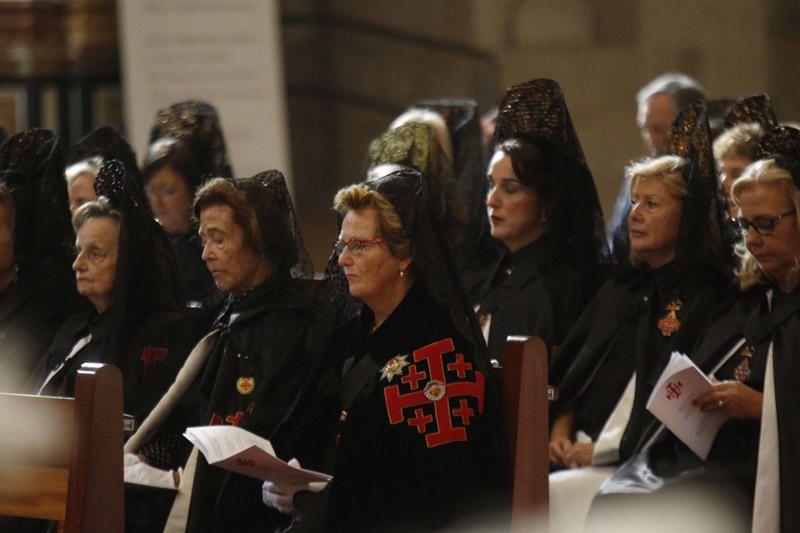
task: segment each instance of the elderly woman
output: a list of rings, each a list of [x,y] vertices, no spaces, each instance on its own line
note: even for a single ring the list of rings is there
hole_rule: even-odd
[[[732,195],[740,211],[738,222],[743,233],[746,250],[742,250],[741,268],[737,274],[746,299],[751,303],[742,329],[733,330],[745,338],[734,359],[737,365],[736,381],[719,384],[713,394],[697,400],[706,408],[725,410],[733,416],[761,418],[752,531],[793,531],[800,525],[792,507],[797,501],[799,463],[795,451],[798,441],[798,425],[795,407],[798,401],[794,378],[797,374],[796,354],[800,348],[800,300],[798,296],[798,259],[800,252],[800,131],[790,128],[776,128],[766,134],[759,147],[762,160],[753,164],[733,186]],[[737,382],[753,371],[760,359],[766,367],[763,396]]]
[[[600,265],[608,255],[602,232],[603,220],[595,185],[585,161],[560,88],[554,80],[538,79],[510,88],[505,95],[497,121],[495,150],[487,172],[489,187],[486,204],[492,236],[503,244],[504,254],[480,275],[480,281],[472,292],[491,357],[502,362],[506,338],[511,335],[533,335],[541,337],[554,353],[579,314],[591,298],[602,280],[603,270]]]
[[[551,382],[561,386],[561,397],[555,406],[550,448],[551,462],[564,467],[593,466],[551,475],[551,518],[566,529],[580,527],[595,491],[614,470],[601,465],[612,465],[629,457],[654,419],[644,407],[673,350],[688,353],[702,331],[710,313],[728,293],[715,204],[716,183],[704,106],[698,103],[683,113],[675,123],[667,145],[672,155],[646,160],[628,167],[633,205],[629,216],[630,264],[607,282],[583,313],[557,355],[551,370]],[[572,488],[575,484],[585,491],[581,494]]]
[[[86,361],[113,363],[120,367],[123,375],[124,409],[139,421],[144,418],[165,389],[185,353],[177,326],[181,319],[175,265],[165,237],[152,218],[139,183],[133,153],[124,141],[112,129],[100,129],[88,138],[88,142],[101,146],[108,156],[114,151],[121,159],[106,159],[95,183],[98,199],[84,204],[72,216],[76,236],[75,245],[77,254],[73,266],[78,293],[91,303],[91,310],[73,315],[64,323],[41,362],[38,387],[40,393],[72,394],[76,368]]]
[[[71,214],[74,214],[78,207],[89,201],[96,199],[94,187],[94,182],[101,166],[103,161],[100,157],[89,157],[89,158],[76,162],[68,166],[64,171],[69,200],[69,209]]]
[[[142,171],[149,203],[159,223],[167,234],[174,253],[178,262],[188,305],[192,307],[200,307],[216,294],[213,280],[201,257],[202,249],[192,216],[192,205],[194,194],[204,180],[212,176],[231,177],[224,138],[218,113],[210,104],[197,101],[187,101],[174,104],[158,112],[150,133],[150,143]]]
[[[290,417],[308,374],[328,344],[326,335],[317,325],[313,296],[304,283],[292,277],[301,261],[301,241],[286,183],[280,171],[268,171],[247,179],[213,178],[199,189],[193,203],[203,245],[203,258],[219,290],[228,297],[216,320],[210,334],[195,348],[167,394],[127,445],[125,450],[140,453],[153,438],[173,427],[209,424],[233,424],[270,439],[278,455],[306,459],[290,431],[280,431]],[[189,459],[179,495],[171,512],[168,527],[189,531],[251,530],[253,524],[276,525],[283,517],[260,502],[260,481],[213,467],[194,451]],[[176,467],[183,462],[174,462],[168,467]]]
[[[428,531],[468,524],[474,526],[494,513],[501,498],[504,466],[497,453],[494,410],[496,402],[478,329],[445,260],[439,226],[434,226],[421,174],[413,170],[399,170],[376,180],[339,190],[333,204],[343,220],[334,256],[345,279],[351,297],[364,304],[358,322],[356,342],[342,379],[340,427],[333,482],[329,490],[329,509],[325,531]],[[280,486],[266,486],[265,502],[288,511],[292,502],[277,497],[286,492]]]

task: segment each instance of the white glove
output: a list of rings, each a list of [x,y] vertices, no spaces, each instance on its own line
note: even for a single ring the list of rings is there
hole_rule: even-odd
[[[124,480],[126,483],[171,489],[177,488],[179,482],[181,471],[176,472],[172,470],[167,471],[155,468],[140,460],[136,454],[128,453],[124,453]]]
[[[262,486],[262,497],[264,504],[275,509],[284,514],[291,514],[294,510],[293,502],[295,493],[299,491],[304,491],[319,492],[327,486],[327,482],[308,482],[296,484],[290,483],[276,483],[269,481],[265,481]],[[288,463],[292,467],[300,468],[300,462],[296,459],[291,459]]]

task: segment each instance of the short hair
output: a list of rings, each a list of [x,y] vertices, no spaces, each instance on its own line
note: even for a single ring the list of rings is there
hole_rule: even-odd
[[[628,188],[631,199],[635,190],[643,179],[657,179],[662,181],[668,191],[673,197],[682,200],[688,196],[688,187],[683,177],[683,172],[689,163],[686,159],[671,154],[653,158],[646,158],[629,164],[625,173],[629,183]],[[633,266],[640,267],[644,262],[637,252],[630,251],[630,261]]]
[[[72,220],[73,229],[77,233],[88,220],[96,218],[111,218],[119,223],[121,220],[121,212],[114,207],[108,198],[101,196],[96,199],[83,204],[77,209],[73,215]]]
[[[498,144],[495,151],[501,151],[510,158],[513,171],[518,180],[524,185],[534,190],[545,202],[549,202],[552,196],[553,150],[546,141],[533,142],[533,141],[515,138],[503,140]]]
[[[782,167],[773,159],[758,160],[747,167],[744,173],[732,186],[731,195],[736,204],[740,205],[741,194],[748,189],[757,184],[773,184],[781,186],[792,203],[796,212],[800,214],[800,191],[794,181],[790,172]],[[770,281],[766,274],[761,270],[756,260],[741,241],[736,247],[736,253],[739,258],[739,266],[735,271],[740,287],[744,290],[761,283],[766,283]],[[795,266],[787,274],[790,284],[796,285],[800,279],[800,258],[795,258]],[[800,228],[800,217],[794,217],[799,230]]]
[[[636,97],[638,112],[637,120],[641,123],[642,110],[646,103],[654,96],[658,94],[667,94],[672,97],[676,107],[676,111],[679,112],[690,104],[699,99],[705,100],[705,90],[698,81],[683,73],[672,72],[663,74],[657,77],[644,86],[637,92]]]
[[[757,123],[741,123],[726,130],[713,142],[713,148],[714,158],[719,166],[721,160],[736,156],[744,157],[752,161],[757,159],[756,151],[759,143],[765,132],[763,127]]]
[[[207,182],[197,190],[194,198],[193,209],[195,217],[199,220],[202,211],[214,205],[226,205],[231,207],[234,221],[244,232],[244,243],[259,254],[267,256],[267,252],[264,245],[264,240],[260,229],[256,212],[254,207],[248,199],[245,191],[237,188],[230,180],[220,177],[216,177]]]
[[[67,167],[64,172],[66,182],[68,187],[72,185],[75,180],[81,175],[88,174],[95,178],[97,175],[103,162],[103,158],[99,156],[94,156],[82,160],[72,164]]]
[[[454,160],[454,151],[452,139],[445,120],[438,112],[429,109],[417,108],[413,108],[406,111],[393,120],[389,127],[390,130],[411,123],[418,123],[426,125],[431,128],[442,150],[452,164]]]
[[[356,184],[344,188],[338,191],[334,198],[334,210],[343,218],[348,212],[374,208],[377,218],[377,234],[387,245],[391,254],[395,257],[401,259],[409,257],[412,253],[412,242],[410,237],[403,227],[401,218],[390,202],[380,193],[362,184]]]
[[[669,155],[652,158],[647,158],[630,163],[625,172],[626,176],[629,181],[629,193],[632,197],[634,190],[643,179],[653,178],[662,180],[668,191],[676,198],[685,198],[688,194],[688,187],[683,178],[683,172],[688,164],[687,160],[678,156]]]

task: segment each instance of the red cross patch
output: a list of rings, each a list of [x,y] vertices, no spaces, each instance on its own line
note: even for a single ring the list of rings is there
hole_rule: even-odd
[[[384,393],[389,423],[394,425],[405,421],[408,425],[416,428],[417,433],[425,435],[426,446],[430,448],[448,443],[468,440],[467,429],[476,413],[468,403],[468,397],[477,399],[478,413],[483,413],[485,378],[481,372],[473,370],[473,364],[464,360],[463,354],[456,354],[445,359],[445,355],[454,351],[454,344],[451,338],[446,338],[421,348],[413,352],[414,363],[406,367],[400,381],[411,391],[401,395],[399,384],[385,386]],[[475,381],[465,381],[468,371],[473,371]],[[445,370],[455,374],[455,378],[448,383]],[[453,425],[456,418],[462,426]]]
[[[142,360],[144,368],[144,373],[147,374],[153,367],[157,361],[162,361],[166,359],[168,355],[168,350],[165,348],[161,348],[145,347],[140,354],[140,359]]]

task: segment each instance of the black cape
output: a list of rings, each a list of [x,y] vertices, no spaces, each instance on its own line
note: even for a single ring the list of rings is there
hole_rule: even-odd
[[[557,354],[550,371],[550,382],[559,386],[561,395],[553,407],[555,414],[568,407],[575,408],[575,430],[584,430],[591,438],[596,439],[634,372],[637,376],[632,413],[620,445],[620,457],[624,460],[635,450],[645,430],[654,419],[644,407],[673,350],[688,354],[707,325],[712,312],[728,296],[727,285],[709,272],[676,261],[655,270],[626,268],[604,285],[576,323]],[[665,317],[667,304],[677,300],[681,301],[681,309],[676,313],[681,327],[670,335],[664,335],[658,322]]]
[[[556,351],[581,312],[594,295],[605,275],[605,266],[596,273],[596,278],[588,278],[566,262],[558,261],[556,245],[548,234],[534,243],[512,254],[507,252],[483,272],[481,282],[472,292],[479,316],[491,314],[491,324],[487,343],[490,356],[502,363],[506,338],[510,335],[524,335],[541,337],[552,353]]]
[[[335,531],[426,531],[479,523],[497,511],[496,503],[502,498],[505,467],[498,455],[488,416],[496,399],[482,372],[478,371],[472,346],[453,326],[446,311],[435,304],[422,283],[418,281],[383,324],[370,335],[371,314],[367,308],[362,312],[364,344],[343,376],[343,397],[355,395],[342,423],[330,500],[329,529]]]

